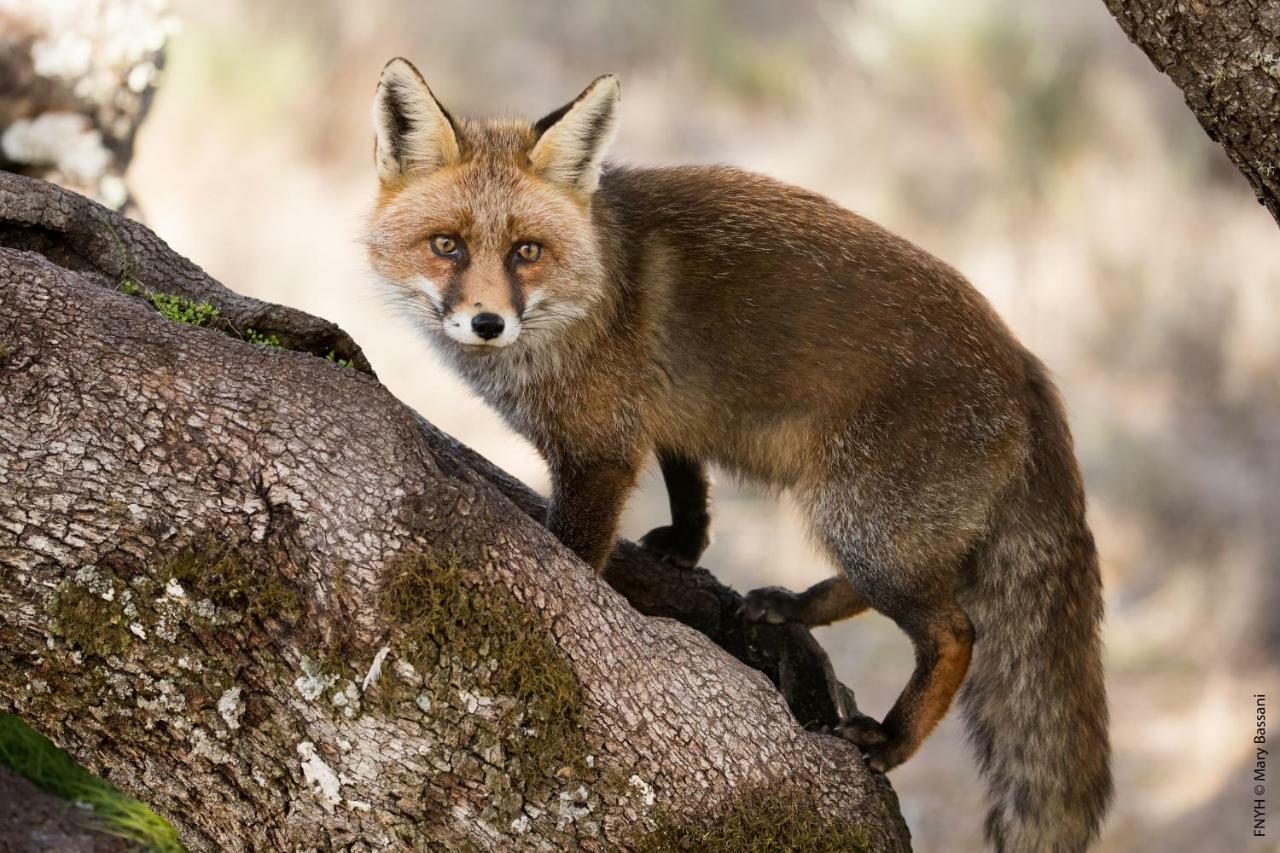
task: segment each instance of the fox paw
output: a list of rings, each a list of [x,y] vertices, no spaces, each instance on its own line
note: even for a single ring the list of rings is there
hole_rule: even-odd
[[[740,615],[749,621],[773,624],[781,624],[795,621],[800,606],[799,597],[796,593],[781,587],[766,587],[750,591],[745,597],[739,611]]]
[[[864,755],[867,765],[873,772],[884,773],[902,763],[907,756],[906,745],[896,738],[879,722],[870,717],[859,714],[842,720],[831,732],[857,745]]]
[[[669,525],[655,528],[643,536],[639,542],[642,547],[664,560],[682,568],[694,568],[707,544],[706,534],[697,531],[689,532]]]

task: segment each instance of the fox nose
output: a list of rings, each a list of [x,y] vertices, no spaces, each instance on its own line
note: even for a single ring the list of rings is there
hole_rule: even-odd
[[[474,316],[471,322],[472,330],[483,340],[491,340],[502,334],[504,327],[504,319],[495,313],[485,312]]]

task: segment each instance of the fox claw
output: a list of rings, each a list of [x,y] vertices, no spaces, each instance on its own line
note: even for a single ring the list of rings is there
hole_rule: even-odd
[[[872,718],[865,715],[858,714],[844,719],[834,729],[834,733],[841,737],[854,743],[861,748],[868,748],[882,745],[889,740],[889,735],[881,723]]]
[[[906,756],[902,754],[902,744],[879,722],[867,716],[859,714],[845,719],[833,729],[833,734],[854,743],[863,753],[868,768],[877,773],[884,773],[902,763]]]

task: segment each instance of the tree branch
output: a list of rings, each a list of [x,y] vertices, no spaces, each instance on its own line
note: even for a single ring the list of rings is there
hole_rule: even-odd
[[[1280,66],[1280,15],[1270,0],[1202,0],[1198,2],[1174,2],[1170,0],[1105,0],[1107,6],[1127,35],[1183,93],[1189,106],[1210,138],[1221,144],[1234,164],[1250,183],[1259,201],[1280,224]]]

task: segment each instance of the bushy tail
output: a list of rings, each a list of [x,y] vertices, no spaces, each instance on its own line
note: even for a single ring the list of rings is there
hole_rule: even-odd
[[[1035,434],[1028,476],[1009,496],[993,520],[992,535],[975,556],[973,585],[963,593],[962,604],[978,630],[973,662],[959,698],[989,791],[988,840],[1001,853],[1072,853],[1083,850],[1095,838],[1113,792],[1109,761],[1108,715],[1101,662],[1099,631],[1102,615],[1101,583],[1095,546],[1085,521],[1083,490],[1061,404],[1041,365],[1028,355],[1032,379],[1030,401]]]

